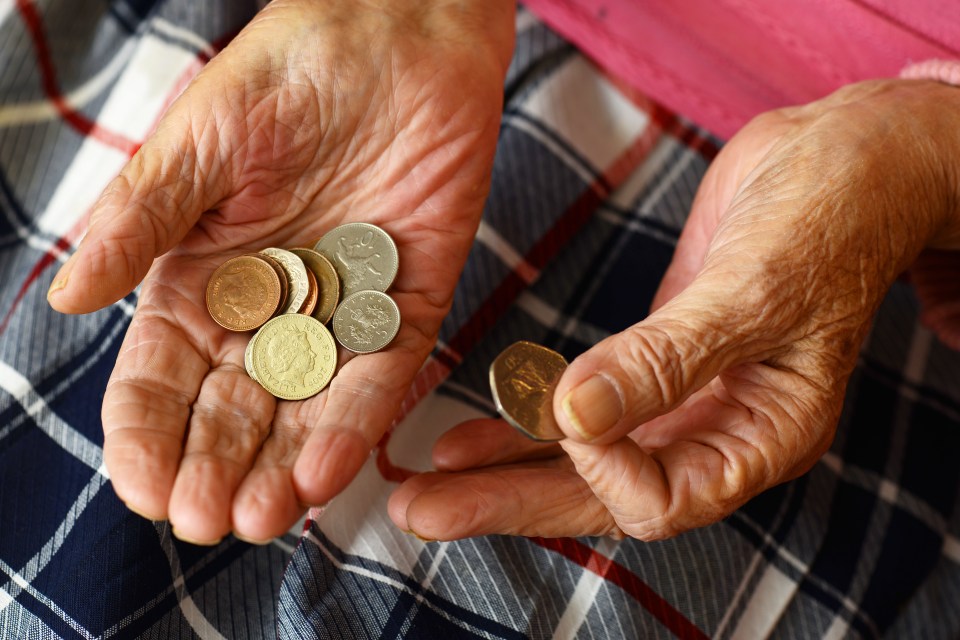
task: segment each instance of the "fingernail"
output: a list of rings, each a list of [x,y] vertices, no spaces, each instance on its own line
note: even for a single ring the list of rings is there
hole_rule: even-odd
[[[171,527],[174,537],[184,542],[201,546],[214,546],[218,544],[222,541],[222,537],[214,540],[202,541],[185,536],[174,527]]]
[[[74,263],[77,255],[77,251],[74,251],[73,255],[62,265],[57,274],[47,293],[47,297],[48,301],[58,292],[66,287],[73,263]]]
[[[47,296],[48,302],[54,294],[61,290],[65,288],[67,284],[68,279],[67,275],[54,280],[47,292]]]
[[[411,535],[416,538],[423,542],[428,543],[437,541],[436,539],[426,538],[420,535],[411,529],[412,530],[403,530],[405,534]]]
[[[616,386],[605,376],[596,374],[572,389],[562,400],[562,408],[572,426],[583,439],[589,441],[605,433],[619,421],[623,414],[623,400]]]

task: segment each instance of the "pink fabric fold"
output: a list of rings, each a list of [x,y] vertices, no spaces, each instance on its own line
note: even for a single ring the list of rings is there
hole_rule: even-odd
[[[877,77],[895,77],[909,63],[931,59],[960,58],[960,3],[931,0],[792,0],[788,3],[758,0],[524,0],[527,7],[577,45],[604,68],[651,97],[723,137],[729,137],[755,115],[773,108],[815,100],[850,82]]]

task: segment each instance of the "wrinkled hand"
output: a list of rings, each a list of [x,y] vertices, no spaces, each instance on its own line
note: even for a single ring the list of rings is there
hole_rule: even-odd
[[[408,480],[391,498],[390,513],[397,525],[426,538],[447,539],[491,533],[551,536],[625,534],[642,539],[658,539],[723,518],[759,492],[806,472],[829,447],[842,406],[845,386],[874,313],[889,286],[925,246],[960,250],[960,219],[956,157],[960,151],[960,91],[929,82],[888,81],[852,85],[819,102],[769,113],[753,121],[726,146],[707,172],[649,318],[598,344],[571,363],[556,391],[554,412],[568,438],[554,446],[528,441],[498,420],[465,423],[440,438],[432,453],[437,472]]]
[[[229,532],[260,542],[285,532],[308,506],[323,504],[347,485],[388,426],[414,376],[431,349],[474,235],[488,187],[502,103],[502,85],[513,42],[512,2],[319,2],[315,0],[275,0],[200,74],[166,114],[151,137],[98,201],[82,245],[59,273],[48,297],[56,310],[73,313],[93,311],[118,300],[143,280],[141,296],[103,400],[104,457],[118,496],[133,510],[155,520],[168,518],[181,539],[212,544]],[[398,336],[386,351],[348,360],[327,391],[303,402],[279,402],[246,376],[242,359],[249,334],[230,334],[211,321],[204,304],[205,282],[226,258],[267,247],[311,246],[327,230],[350,220],[381,225],[397,242],[402,267],[391,291],[404,319]]]

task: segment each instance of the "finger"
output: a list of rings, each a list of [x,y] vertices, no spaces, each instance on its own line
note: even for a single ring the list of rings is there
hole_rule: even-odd
[[[298,500],[293,481],[293,467],[300,449],[305,428],[301,425],[279,424],[275,423],[271,434],[264,444],[253,467],[246,476],[237,490],[232,507],[232,518],[234,534],[242,540],[257,544],[263,544],[284,534],[302,516],[306,509]]]
[[[781,340],[779,323],[763,320],[748,301],[755,298],[757,293],[738,291],[736,281],[720,287],[710,277],[700,277],[679,296],[642,322],[602,341],[573,361],[560,380],[554,398],[554,410],[559,424],[567,436],[583,441],[609,443],[629,433],[638,426],[681,405],[684,400],[724,370],[738,363],[763,360]],[[764,322],[764,332],[756,329],[759,322]]]
[[[276,403],[275,399],[247,375],[243,368],[231,363],[223,363],[210,371],[203,382],[198,397],[193,404],[184,452],[170,498],[169,517],[174,533],[180,539],[199,544],[214,544],[232,530],[231,507],[236,491],[253,465],[256,454],[269,431]]]
[[[388,513],[397,527],[428,540],[452,540],[475,536],[494,534],[554,537],[616,534],[619,530],[611,515],[582,479],[570,469],[569,463],[565,461],[562,465],[548,466],[521,465],[506,467],[492,467],[460,473],[430,473],[417,476],[407,481],[392,494],[388,503]]]
[[[302,402],[279,403],[270,434],[264,442],[253,466],[240,485],[233,500],[232,515],[234,534],[240,539],[257,544],[262,544],[285,533],[303,514],[306,507],[299,502],[293,480],[293,468],[309,430],[306,425],[312,422],[318,414],[325,398],[321,396]]]
[[[478,467],[554,457],[562,454],[562,450],[554,443],[537,442],[521,434],[502,420],[478,419],[463,423],[440,436],[434,445],[432,456],[434,467],[440,471],[459,471]]]
[[[218,202],[224,195],[216,161],[218,146],[207,133],[199,141],[192,133],[190,116],[182,108],[165,116],[158,129],[107,187],[92,210],[89,227],[79,247],[58,272],[48,293],[48,300],[56,310],[67,313],[85,313],[101,308],[123,297],[141,282],[156,257],[165,253],[181,240],[203,212]]]
[[[597,445],[566,440],[560,443],[579,473],[627,535],[645,540],[662,539],[721,519],[764,490],[805,473],[828,448],[842,401],[839,397],[830,402],[811,400],[807,405],[797,399],[812,395],[801,376],[762,365],[745,365],[729,371],[674,412],[657,419],[656,428],[640,430],[613,443]]]
[[[337,371],[326,392],[322,410],[317,415],[294,467],[294,483],[299,501],[306,506],[318,506],[326,503],[346,487],[356,474],[398,413],[402,401],[426,354],[427,344],[425,337],[414,329],[416,318],[409,322],[404,318],[399,332],[393,343],[384,351],[353,357]]]
[[[196,350],[186,334],[166,321],[146,314],[140,314],[133,320],[118,354],[116,366],[106,388],[102,406],[102,419],[104,431],[104,459],[117,495],[130,509],[152,520],[166,520],[169,499],[181,458],[183,438],[191,407],[209,367],[206,359]]]

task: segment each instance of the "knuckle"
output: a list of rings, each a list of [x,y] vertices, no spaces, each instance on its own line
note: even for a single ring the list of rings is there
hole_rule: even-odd
[[[677,352],[676,344],[663,329],[653,326],[636,325],[627,331],[625,349],[616,351],[621,368],[627,372],[636,386],[642,389],[644,394],[652,394],[658,406],[669,407],[677,403],[681,396],[685,378],[685,365],[683,359]]]

